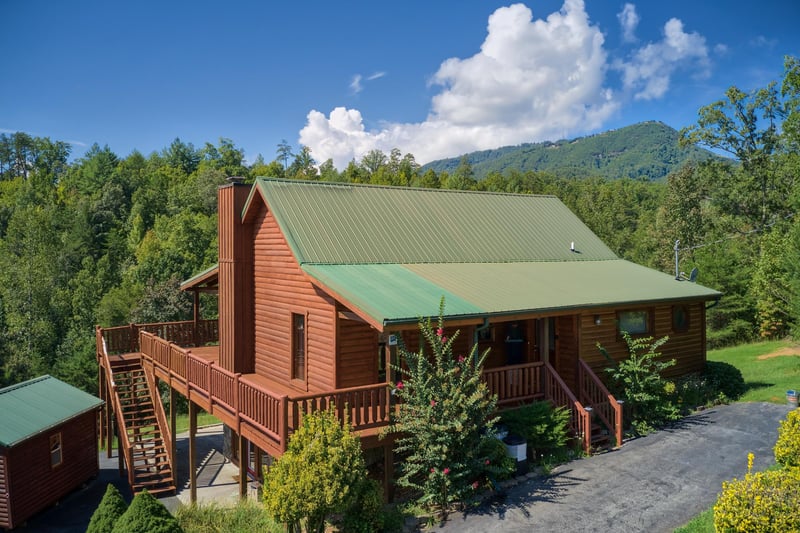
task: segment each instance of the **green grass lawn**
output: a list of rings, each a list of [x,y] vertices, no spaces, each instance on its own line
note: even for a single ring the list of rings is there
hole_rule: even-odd
[[[731,364],[740,370],[747,386],[746,392],[738,401],[763,401],[777,403],[786,403],[786,391],[791,389],[800,390],[800,345],[786,341],[768,341],[708,351],[708,360],[725,362]]]

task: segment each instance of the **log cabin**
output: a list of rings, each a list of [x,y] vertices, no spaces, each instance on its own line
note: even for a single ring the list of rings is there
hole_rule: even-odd
[[[103,402],[97,398],[48,375],[0,389],[0,528],[11,529],[21,525],[35,514],[55,504],[62,498],[97,475],[99,470],[97,431],[98,414]]]
[[[678,276],[668,275],[619,258],[556,197],[268,179],[258,178],[252,186],[235,180],[219,189],[219,263],[184,283],[182,289],[195,293],[195,318],[187,322],[96,328],[101,391],[108,405],[103,425],[108,439],[116,422],[133,491],[154,487],[156,472],[163,472],[163,490],[173,489],[170,469],[174,459],[174,411],[169,424],[157,401],[145,404],[150,418],[139,420],[133,398],[145,398],[163,380],[172,392],[189,398],[190,424],[198,407],[218,416],[235,438],[234,455],[240,458],[240,482],[243,495],[248,471],[257,476],[263,456],[280,457],[304,413],[334,404],[341,415],[346,410],[364,448],[383,448],[386,469],[392,468],[391,442],[378,438],[393,409],[390,385],[399,340],[412,351],[419,346],[418,320],[438,316],[440,300],[444,297],[446,329],[459,332],[457,350],[491,349],[483,377],[501,407],[544,398],[571,411],[571,429],[587,451],[592,448],[594,420],[600,421],[614,443],[622,443],[622,408],[597,377],[608,364],[596,346],[600,342],[616,360],[628,356],[620,332],[671,339],[662,347],[663,357],[676,360],[674,375],[702,371],[706,359],[705,308],[721,294]],[[219,320],[201,320],[198,295],[204,292],[217,293]],[[144,470],[132,462],[148,450],[165,461]],[[130,376],[138,376],[143,394],[130,394]],[[144,427],[152,429],[144,443],[139,433]],[[197,464],[190,445],[190,474]]]

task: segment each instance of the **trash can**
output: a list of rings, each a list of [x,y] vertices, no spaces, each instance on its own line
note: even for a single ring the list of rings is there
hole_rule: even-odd
[[[794,390],[788,390],[786,394],[787,398],[787,403],[795,408],[799,407],[798,406],[798,391]]]
[[[524,438],[518,435],[510,434],[503,439],[507,451],[507,455],[516,461],[516,475],[524,474],[528,472],[527,453],[527,444]]]

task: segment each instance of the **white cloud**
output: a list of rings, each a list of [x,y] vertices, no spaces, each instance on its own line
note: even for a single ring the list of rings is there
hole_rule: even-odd
[[[750,40],[750,44],[755,47],[773,49],[777,44],[777,39],[772,38],[768,38],[763,35],[759,35],[755,38]]]
[[[678,68],[687,68],[693,66],[697,69],[696,74],[703,76],[708,75],[709,62],[707,45],[704,37],[695,32],[689,33],[684,32],[683,23],[678,19],[672,18],[664,26],[664,37],[660,42],[648,44],[636,51],[630,62],[616,62],[615,67],[622,71],[623,84],[626,89],[634,91],[634,99],[649,100],[662,97],[669,88],[672,75]]]
[[[626,3],[622,11],[617,16],[621,26],[622,32],[622,38],[624,42],[635,42],[636,40],[635,31],[638,25],[640,19],[636,11],[635,5],[630,3]]]
[[[353,94],[358,94],[363,90],[363,86],[361,84],[362,76],[359,74],[354,75],[350,84],[350,88]]]
[[[396,147],[412,154],[422,163],[471,151],[506,145],[560,138],[597,129],[616,111],[618,105],[611,90],[603,85],[608,64],[603,35],[597,26],[590,23],[582,0],[565,0],[562,9],[543,19],[533,20],[532,10],[521,4],[499,8],[489,17],[486,37],[478,53],[465,59],[451,58],[443,61],[431,82],[442,90],[433,97],[428,117],[421,123],[386,123],[378,131],[366,131],[361,113],[357,110],[337,107],[328,116],[314,109],[308,113],[306,126],[300,131],[300,142],[310,148],[316,160],[322,162],[330,158],[340,170],[353,158],[357,160],[370,150],[377,149],[387,152]],[[361,87],[361,77],[352,87]]]
[[[367,77],[367,80],[370,81],[378,79],[384,77],[387,73],[383,71],[379,71],[374,73]]]

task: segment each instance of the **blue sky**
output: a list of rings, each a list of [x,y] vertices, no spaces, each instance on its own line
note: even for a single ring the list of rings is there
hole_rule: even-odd
[[[270,162],[283,138],[296,148],[307,144],[318,163],[332,157],[338,169],[372,149],[412,152],[420,163],[496,146],[574,137],[649,120],[660,120],[678,129],[694,123],[698,108],[722,97],[730,84],[749,90],[781,78],[784,54],[800,55],[800,3],[791,0],[630,2],[530,0],[522,5],[495,1],[314,2],[212,1],[0,0],[0,69],[0,133],[18,131],[73,143],[73,156],[80,157],[92,143],[107,145],[121,157],[137,149],[145,155],[165,148],[177,137],[198,147],[229,137],[252,160],[260,153]]]

